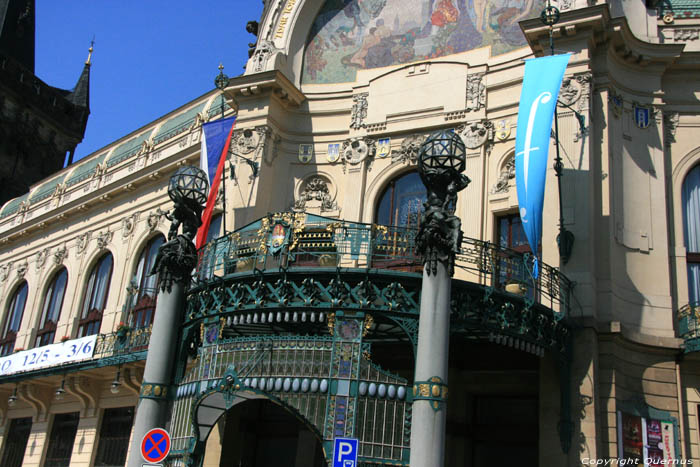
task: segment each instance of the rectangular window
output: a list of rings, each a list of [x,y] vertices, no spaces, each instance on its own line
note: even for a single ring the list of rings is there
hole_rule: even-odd
[[[95,465],[97,467],[115,467],[125,465],[129,442],[134,416],[134,407],[125,407],[121,408],[106,409],[103,416]]]
[[[22,467],[24,455],[31,430],[32,422],[31,416],[26,418],[20,418],[12,419],[5,443],[5,447],[0,465],[4,467]]]
[[[69,467],[72,452],[79,421],[79,412],[73,412],[71,413],[59,414],[55,415],[46,458],[45,467]]]

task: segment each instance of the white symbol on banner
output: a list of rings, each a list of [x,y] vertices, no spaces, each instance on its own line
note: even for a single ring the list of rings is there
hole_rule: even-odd
[[[526,136],[523,150],[516,155],[524,155],[523,168],[524,191],[527,195],[528,189],[528,173],[530,153],[541,149],[538,147],[531,147],[532,139],[532,134],[537,111],[537,107],[541,104],[545,104],[549,102],[552,96],[550,92],[545,91],[540,94],[533,102],[530,109],[526,131]]]

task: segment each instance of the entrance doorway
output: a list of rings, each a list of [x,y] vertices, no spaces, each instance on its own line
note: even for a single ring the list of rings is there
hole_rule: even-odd
[[[299,467],[327,467],[320,439],[310,428],[285,409],[267,400],[257,399],[237,404],[222,416],[210,433],[207,442],[203,467],[276,467],[280,466]]]

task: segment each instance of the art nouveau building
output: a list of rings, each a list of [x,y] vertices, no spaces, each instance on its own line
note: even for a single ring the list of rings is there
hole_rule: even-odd
[[[544,264],[538,280],[527,272],[531,259],[520,225],[514,179],[513,153],[524,58],[549,54],[549,29],[538,20],[542,5],[532,1],[473,2],[457,1],[357,1],[286,0],[265,2],[255,49],[243,75],[231,78],[224,92],[211,91],[33,186],[29,193],[0,207],[0,422],[0,466],[123,465],[139,397],[154,396],[143,376],[155,303],[155,278],[147,274],[168,229],[168,179],[181,164],[198,164],[202,122],[225,115],[238,115],[211,243],[202,250],[184,311],[173,385],[162,395],[172,400],[170,465],[327,465],[335,436],[359,438],[361,465],[409,465],[412,398],[433,388],[413,378],[422,265],[415,251],[415,236],[425,192],[415,168],[421,142],[435,129],[453,129],[467,147],[466,175],[472,180],[455,205],[465,232],[453,279],[448,388],[435,397],[447,414],[446,465],[578,465],[598,459],[633,457],[700,461],[700,337],[697,330],[700,289],[700,144],[695,136],[700,125],[700,9],[692,3],[674,0],[649,8],[642,2],[560,1],[561,17],[552,32],[556,52],[573,52],[561,91],[558,122],[563,168],[560,200],[553,168],[548,174],[541,253]],[[565,227],[576,236],[568,261],[562,263],[556,241],[561,205]]]

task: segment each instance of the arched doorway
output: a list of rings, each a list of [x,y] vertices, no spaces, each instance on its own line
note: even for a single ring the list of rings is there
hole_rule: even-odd
[[[209,435],[205,448],[203,467],[271,467],[278,466],[301,467],[327,467],[321,443],[317,435],[304,423],[283,407],[266,399],[253,399],[235,405],[221,416]]]

